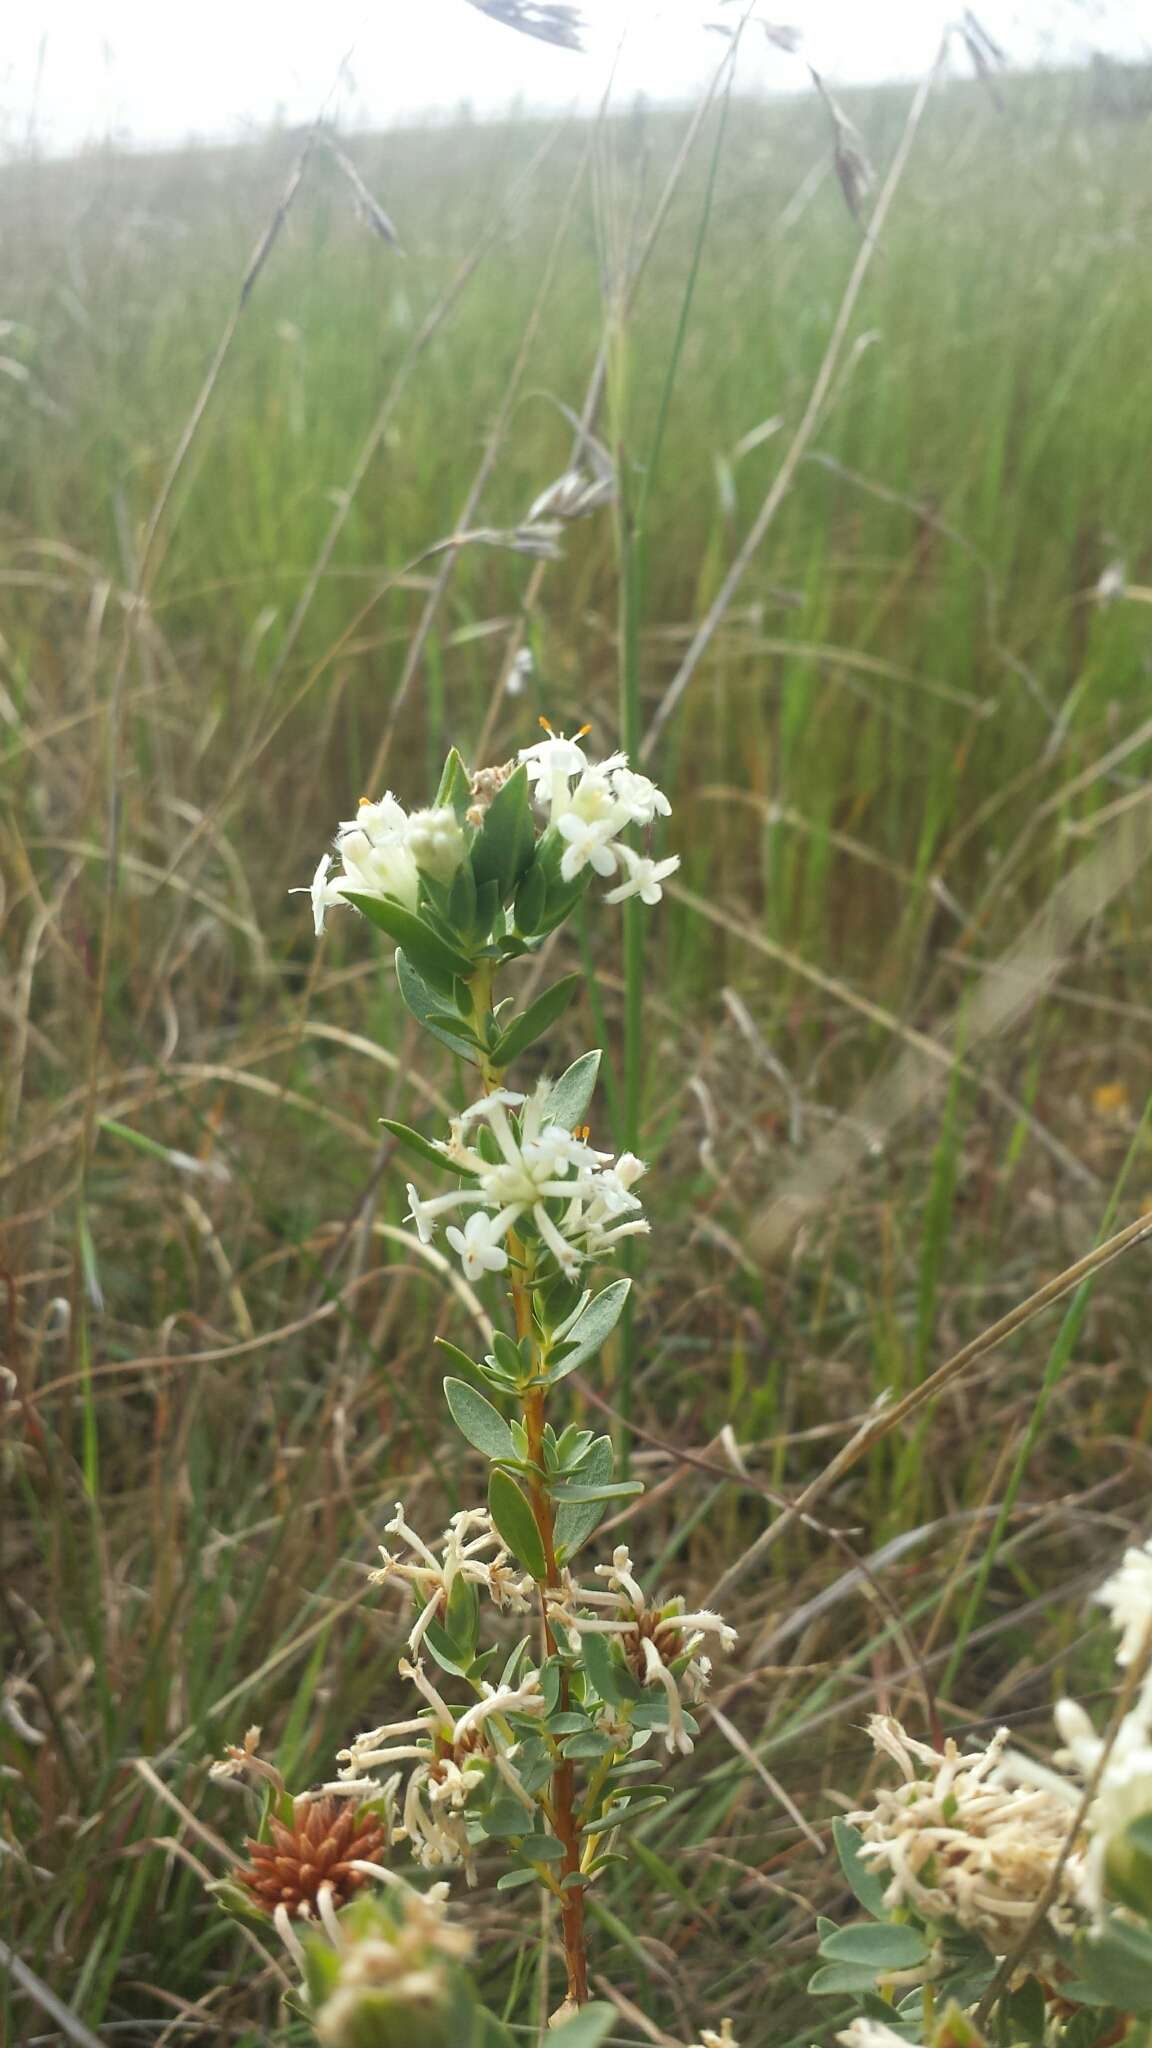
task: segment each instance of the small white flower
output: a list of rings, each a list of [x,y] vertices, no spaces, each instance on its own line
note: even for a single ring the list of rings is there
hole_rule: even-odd
[[[557,773],[569,779],[583,773],[588,765],[587,759],[576,738],[568,739],[561,733],[555,733],[549,728],[547,738],[519,751],[519,760],[527,765],[529,780],[536,784],[549,782]]]
[[[390,898],[415,911],[418,899],[419,877],[416,862],[407,846],[399,838],[374,839],[364,830],[352,829],[339,839],[339,850],[344,869],[342,884],[344,891],[354,891],[368,896]]]
[[[657,816],[671,816],[671,806],[667,797],[650,778],[625,766],[618,766],[612,772],[612,786],[615,797],[624,810],[629,821],[642,826],[650,825]]]
[[[637,852],[626,844],[621,843],[615,850],[628,873],[628,880],[606,893],[605,901],[612,904],[619,903],[638,895],[645,904],[652,905],[660,901],[663,893],[661,883],[680,867],[680,856],[671,856],[658,862]]]
[[[332,863],[332,856],[326,853],[321,859],[315,871],[312,882],[308,887],[293,888],[289,893],[306,893],[310,895],[313,914],[315,936],[320,937],[324,932],[326,910],[343,901],[339,880],[329,882],[328,878]]]
[[[906,2039],[884,2023],[862,2015],[836,2036],[837,2041],[844,2044],[844,2048],[911,2048]]]
[[[578,743],[581,734],[571,739],[555,732],[543,720],[549,737],[519,751],[519,760],[525,764],[536,802],[546,806],[553,821],[568,804],[570,782],[588,768],[587,758]]]
[[[564,815],[572,813],[590,823],[611,822],[617,831],[630,821],[630,815],[625,805],[618,800],[614,787],[610,763],[600,763],[589,767],[581,777],[569,796]]]
[[[435,1232],[434,1211],[430,1205],[421,1199],[412,1183],[406,1183],[406,1190],[409,1201],[409,1208],[406,1220],[414,1222],[421,1244],[427,1245],[431,1243]]]
[[[567,812],[558,819],[557,829],[567,844],[561,860],[561,877],[570,884],[588,864],[604,878],[616,872],[618,854],[628,853],[629,849],[616,847],[612,844],[617,827],[610,818],[591,822],[574,812]],[[608,898],[614,901],[618,891]]]
[[[1152,1542],[1141,1548],[1128,1548],[1119,1569],[1099,1588],[1096,1598],[1109,1609],[1114,1625],[1123,1632],[1116,1654],[1116,1661],[1122,1668],[1130,1665],[1138,1654],[1152,1625]]]
[[[352,820],[342,821],[338,829],[338,838],[355,831],[362,831],[375,843],[382,843],[388,839],[402,838],[408,823],[407,812],[391,792],[387,792],[377,803],[365,797],[360,800],[356,818]]]
[[[494,1219],[480,1209],[467,1218],[463,1231],[455,1226],[449,1226],[446,1232],[448,1242],[460,1257],[466,1278],[471,1281],[479,1280],[486,1272],[502,1271],[508,1266],[508,1254],[502,1243],[496,1241]]]

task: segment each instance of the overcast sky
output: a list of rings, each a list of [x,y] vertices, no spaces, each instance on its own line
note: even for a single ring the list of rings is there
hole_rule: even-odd
[[[597,99],[623,32],[616,91],[625,99],[642,89],[654,98],[689,95],[715,65],[721,45],[705,23],[734,19],[737,0],[583,0],[588,48],[583,56],[551,48],[496,24],[461,0],[228,0],[10,0],[0,41],[0,144],[18,149],[33,135],[45,150],[64,150],[114,134],[143,143],[246,134],[278,118],[293,123],[312,119],[323,104],[344,127],[384,124],[452,110],[466,100],[482,113],[499,112],[518,99],[549,107]],[[960,0],[766,0],[761,12],[802,29],[812,59],[839,83],[915,73],[931,61],[943,24],[963,10]],[[1147,57],[1152,26],[1144,0],[976,0],[973,11],[1016,63],[1076,60],[1092,50]],[[743,81],[749,89],[787,89],[800,79],[799,67],[757,35],[749,41]]]

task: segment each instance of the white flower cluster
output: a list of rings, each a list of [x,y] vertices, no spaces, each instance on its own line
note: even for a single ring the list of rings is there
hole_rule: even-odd
[[[563,881],[571,883],[588,867],[605,879],[621,871],[625,879],[605,895],[611,904],[636,896],[649,905],[661,899],[663,881],[680,867],[678,855],[657,862],[621,841],[620,834],[631,825],[649,827],[658,816],[670,816],[669,798],[646,776],[629,768],[627,754],[619,752],[598,763],[590,763],[579,744],[582,733],[570,739],[548,729],[548,738],[520,751],[519,759],[525,763],[537,803],[547,811],[549,823],[566,843],[559,867]]]
[[[484,1680],[481,1698],[459,1713],[445,1701],[420,1664],[401,1660],[398,1672],[415,1686],[427,1703],[419,1713],[362,1733],[338,1757],[340,1775],[332,1790],[370,1794],[388,1790],[370,1774],[393,1763],[413,1763],[404,1793],[396,1839],[407,1839],[416,1862],[424,1869],[463,1867],[470,1884],[476,1880],[465,1805],[492,1767],[530,1812],[533,1806],[511,1767],[518,1745],[504,1718],[510,1713],[537,1716],[546,1711],[538,1671],[529,1671],[517,1684],[495,1687]]]
[[[451,881],[466,852],[466,838],[454,811],[446,806],[408,813],[389,791],[378,803],[362,797],[356,818],[340,823],[334,844],[343,870],[332,877],[333,855],[326,852],[318,865],[309,889],[292,891],[311,895],[316,935],[322,934],[327,910],[346,901],[348,893],[395,900],[408,910],[416,910],[421,872],[445,884]]]
[[[514,1613],[528,1612],[534,1587],[530,1578],[517,1576],[487,1509],[466,1509],[454,1514],[442,1538],[440,1556],[407,1523],[403,1504],[398,1502],[392,1520],[385,1525],[385,1532],[399,1536],[412,1554],[406,1559],[394,1556],[381,1545],[382,1567],[371,1573],[369,1583],[376,1584],[397,1580],[407,1584],[422,1608],[408,1638],[410,1653],[417,1658],[430,1622],[443,1619],[454,1585],[461,1579],[483,1590],[499,1609]]]
[[[1061,1869],[1048,1921],[1057,1936],[1071,1934],[1077,1922],[1078,1874],[1074,1858],[1063,1861],[1068,1833],[1067,1806],[1045,1786],[1011,1787],[996,1779],[1009,1731],[1001,1729],[983,1750],[964,1755],[950,1737],[942,1752],[911,1738],[893,1717],[873,1716],[868,1727],[875,1745],[899,1766],[901,1783],[879,1790],[873,1807],[847,1816],[863,1836],[861,1859],[872,1869],[889,1874],[883,1899],[887,1908],[907,1907],[928,1921],[951,1920],[980,1935],[996,1955],[1005,1953],[1022,1932],[1059,1865]]]
[[[684,1723],[683,1704],[698,1704],[708,1686],[712,1660],[698,1651],[709,1634],[725,1649],[736,1643],[736,1631],[717,1614],[707,1610],[686,1612],[681,1596],[658,1605],[650,1602],[635,1576],[627,1547],[617,1546],[610,1565],[595,1566],[596,1577],[606,1581],[606,1589],[579,1587],[566,1572],[561,1586],[547,1596],[550,1620],[577,1634],[597,1634],[615,1638],[623,1650],[625,1664],[641,1685],[662,1688],[667,1701],[667,1720],[663,1731],[668,1752],[690,1753],[694,1745]]]
[[[645,1170],[641,1160],[626,1152],[614,1161],[547,1118],[550,1084],[543,1080],[530,1097],[499,1088],[476,1102],[450,1123],[450,1139],[438,1145],[447,1162],[469,1176],[468,1186],[425,1201],[408,1185],[409,1215],[423,1243],[430,1243],[440,1217],[459,1209],[471,1209],[464,1226],[449,1225],[446,1234],[470,1281],[508,1267],[507,1235],[526,1218],[565,1275],[574,1276],[584,1259],[609,1253],[622,1238],[649,1231],[633,1187]],[[500,1159],[492,1162],[469,1138],[481,1122],[491,1131]]]
[[[1080,1901],[1098,1927],[1108,1912],[1108,1862],[1113,1853],[1123,1855],[1122,1839],[1132,1822],[1152,1812],[1152,1669],[1148,1670],[1108,1752],[1082,1705],[1068,1698],[1057,1703],[1054,1718],[1065,1747],[1056,1754],[1056,1764],[1073,1773],[1071,1778],[1015,1752],[1005,1759],[1003,1774],[1016,1782],[1038,1784],[1062,1803],[1066,1830],[1083,1800],[1084,1788],[1104,1763],[1085,1819],[1086,1847],[1069,1860],[1077,1874]],[[1142,1548],[1129,1548],[1118,1570],[1100,1588],[1096,1598],[1110,1610],[1114,1624],[1122,1631],[1115,1659],[1123,1671],[1145,1652],[1152,1638],[1152,1540]]]

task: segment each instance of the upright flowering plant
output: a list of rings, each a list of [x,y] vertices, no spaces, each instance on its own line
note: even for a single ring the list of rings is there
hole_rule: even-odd
[[[399,1881],[383,1858],[399,1845],[422,1871],[540,1887],[555,1901],[567,1976],[561,2024],[588,2001],[585,1894],[621,1852],[629,1827],[668,1797],[661,1757],[690,1751],[712,1651],[735,1640],[722,1618],[646,1592],[624,1545],[588,1570],[581,1557],[608,1507],[642,1490],[639,1481],[616,1476],[611,1439],[552,1416],[561,1383],[593,1361],[621,1317],[631,1281],[596,1275],[625,1239],[649,1229],[637,1189],[646,1169],[637,1157],[596,1148],[587,1125],[601,1054],[589,1050],[557,1077],[517,1088],[509,1071],[560,1017],[580,985],[576,974],[551,984],[518,1011],[497,984],[508,963],[536,954],[597,879],[611,883],[605,899],[657,902],[678,857],[658,858],[635,840],[671,811],[666,795],[619,754],[591,762],[581,742],[548,728],[508,764],[470,774],[457,751],[449,755],[432,807],[408,814],[392,794],[362,803],[318,865],[310,888],[317,934],[334,906],[351,906],[392,940],[401,999],[425,1031],[476,1071],[471,1095],[442,1135],[426,1137],[393,1120],[385,1124],[433,1186],[407,1185],[408,1217],[425,1243],[441,1231],[468,1278],[499,1293],[491,1351],[477,1359],[447,1345],[454,1369],[443,1385],[453,1423],[490,1464],[486,1504],[458,1512],[440,1537],[426,1541],[397,1503],[374,1579],[406,1587],[413,1613],[400,1671],[415,1695],[406,1715],[354,1736],[314,1800],[329,1802],[322,1816],[280,1790],[241,1886],[246,1901],[271,1914],[304,1965],[298,1922],[329,1959],[306,1969],[306,1985],[341,1977],[337,2015],[353,2010],[363,1969],[337,1968],[351,1915],[369,1912],[362,1884]],[[428,1898],[442,1912],[440,1882],[400,1919],[408,1946],[429,1945]],[[375,1966],[373,2012],[388,2001],[388,1972]],[[251,1744],[226,1767],[261,1769]]]

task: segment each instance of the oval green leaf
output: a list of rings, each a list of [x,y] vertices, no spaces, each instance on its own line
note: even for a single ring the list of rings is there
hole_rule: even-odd
[[[443,1381],[445,1397],[454,1421],[467,1442],[493,1460],[515,1461],[516,1453],[509,1426],[491,1402],[462,1380],[449,1377]]]
[[[489,1507],[493,1522],[504,1543],[534,1579],[541,1582],[545,1577],[547,1568],[541,1539],[530,1504],[516,1482],[498,1466],[490,1474],[489,1493]]]

